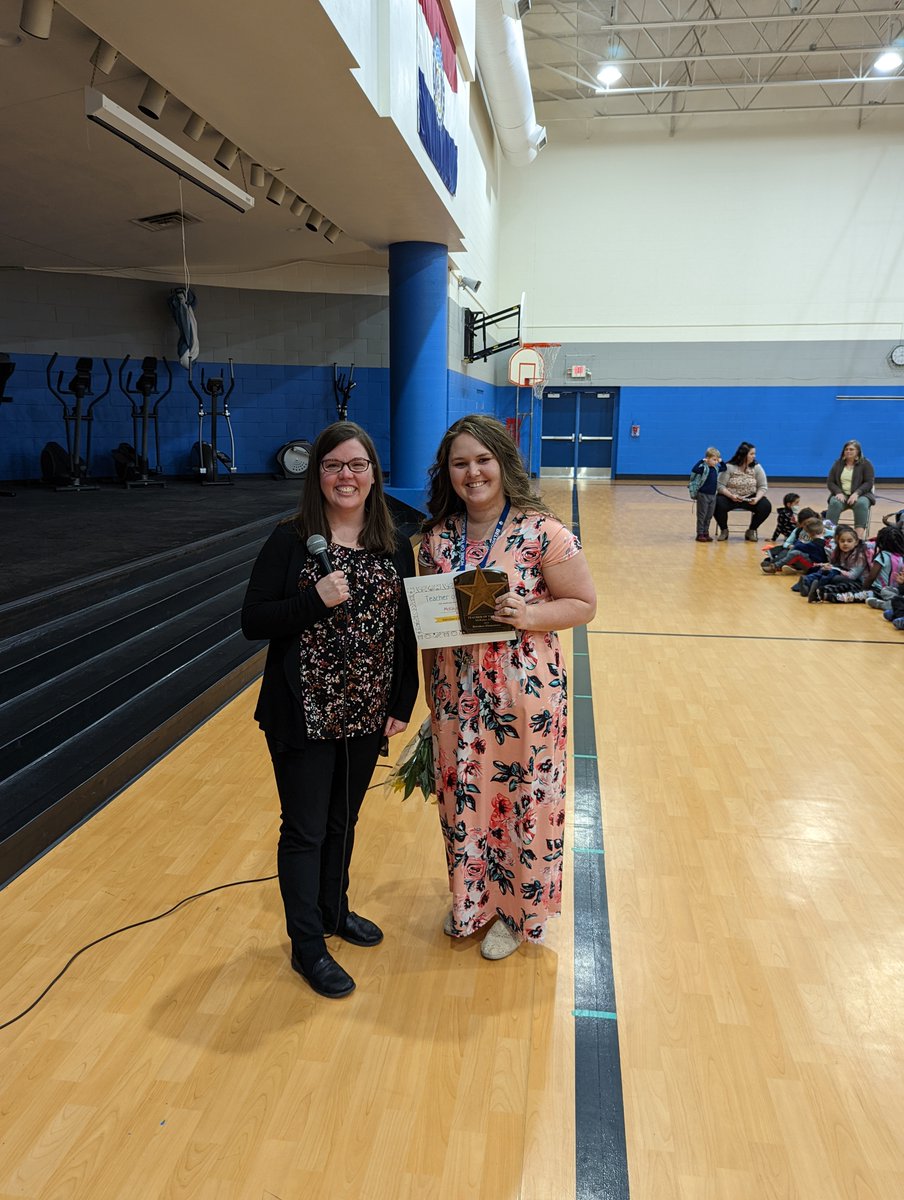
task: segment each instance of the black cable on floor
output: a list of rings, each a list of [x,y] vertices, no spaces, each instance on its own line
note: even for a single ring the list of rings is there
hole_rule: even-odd
[[[683,502],[694,503],[694,499],[690,497],[678,496],[671,495],[655,485],[649,485],[651,489],[666,498]]]
[[[164,912],[156,916],[121,927],[85,945],[74,954],[49,984],[29,1006],[14,1017],[0,1025],[0,1031],[9,1027],[33,1010],[63,976],[74,962],[86,951],[119,934],[157,921],[171,914],[189,901],[203,897],[217,891],[233,887],[263,882],[271,881],[277,878],[276,874],[268,876],[234,881],[213,887],[186,897]]]

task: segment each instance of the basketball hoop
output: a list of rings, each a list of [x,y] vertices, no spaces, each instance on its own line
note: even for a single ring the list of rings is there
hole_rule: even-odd
[[[536,342],[526,343],[512,354],[509,365],[509,381],[518,387],[530,387],[535,397],[541,400],[544,389],[552,374],[561,349],[561,343],[550,343]]]

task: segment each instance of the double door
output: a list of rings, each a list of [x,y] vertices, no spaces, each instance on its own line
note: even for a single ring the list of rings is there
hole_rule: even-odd
[[[611,478],[612,473],[615,421],[618,396],[618,388],[549,388],[544,393],[542,403],[540,470],[542,476],[563,476],[577,478]]]

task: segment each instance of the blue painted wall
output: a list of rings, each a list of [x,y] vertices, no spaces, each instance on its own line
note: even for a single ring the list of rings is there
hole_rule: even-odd
[[[304,437],[311,441],[325,425],[336,419],[331,366],[311,366],[235,363],[235,387],[229,405],[235,439],[238,474],[266,474],[276,470],[275,452],[290,438]],[[0,415],[0,479],[25,480],[40,478],[40,451],[49,440],[66,445],[61,406],[47,391],[45,372],[50,355],[15,354],[16,369],[6,390],[15,402],[4,406]],[[189,390],[184,370],[176,364],[172,391],[159,409],[161,456],[164,475],[189,476],[192,470],[192,446],[198,438],[197,401]],[[356,368],[348,416],[368,428],[386,470],[391,471],[389,427],[389,372],[387,368]],[[93,419],[91,476],[100,479],[114,476],[112,451],[121,442],[133,442],[130,406],[115,382],[118,360],[109,362],[115,379],[109,395],[96,406]],[[504,417],[509,387],[498,387],[449,370],[445,402],[448,424],[469,412],[488,412]],[[54,367],[53,382],[62,370],[64,386],[74,374],[76,356],[59,357]],[[200,387],[200,366],[209,375],[229,374],[225,363],[205,363],[196,368],[193,379]],[[94,392],[101,390],[105,377],[100,360],[95,358]],[[228,451],[227,438],[221,421],[218,434],[220,448]],[[204,421],[204,440],[209,440],[209,421]],[[163,387],[166,379],[161,367],[158,380]]]
[[[846,439],[857,438],[875,467],[878,479],[904,479],[904,387],[842,385],[801,387],[706,387],[622,386],[619,406],[616,475],[623,478],[685,474],[710,444],[716,446],[727,459],[743,439],[753,442],[767,475],[797,479],[824,477]],[[838,395],[901,395],[901,400],[837,400]],[[630,438],[630,426],[640,424],[640,437]]]
[[[235,388],[228,403],[236,442],[236,462],[239,474],[268,473],[276,469],[275,453],[289,438],[312,437],[336,416],[332,383],[332,367],[239,363],[235,364]],[[61,405],[47,391],[45,371],[50,356],[14,354],[16,369],[6,390],[15,403],[3,406],[0,445],[0,478],[18,480],[37,479],[40,474],[40,451],[48,440],[66,444]],[[172,390],[159,409],[161,457],[164,473],[171,476],[190,475],[192,446],[198,439],[198,404],[188,387],[185,371],[176,364]],[[97,404],[93,417],[91,474],[98,479],[113,475],[112,449],[122,442],[133,442],[130,406],[116,384],[116,362],[110,363],[115,379],[108,396]],[[381,455],[388,455],[388,371],[384,368],[357,368],[348,416],[367,425]],[[76,357],[59,357],[53,371],[53,383],[62,369],[64,387],[73,375]],[[223,374],[229,384],[226,363],[205,363],[195,368],[194,381],[200,388],[200,367],[210,376]],[[105,377],[100,359],[94,358],[94,395],[101,391]],[[218,425],[219,448],[228,451],[228,441],[222,421]],[[209,440],[210,421],[204,420],[204,440]],[[162,389],[166,382],[162,367],[157,378]]]

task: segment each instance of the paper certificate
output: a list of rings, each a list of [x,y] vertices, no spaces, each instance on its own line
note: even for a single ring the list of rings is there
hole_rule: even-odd
[[[404,579],[417,645],[424,650],[446,646],[479,644],[484,642],[514,640],[519,636],[515,627],[507,627],[504,632],[490,632],[486,630],[468,635],[462,631],[455,585],[457,575],[449,573]]]

